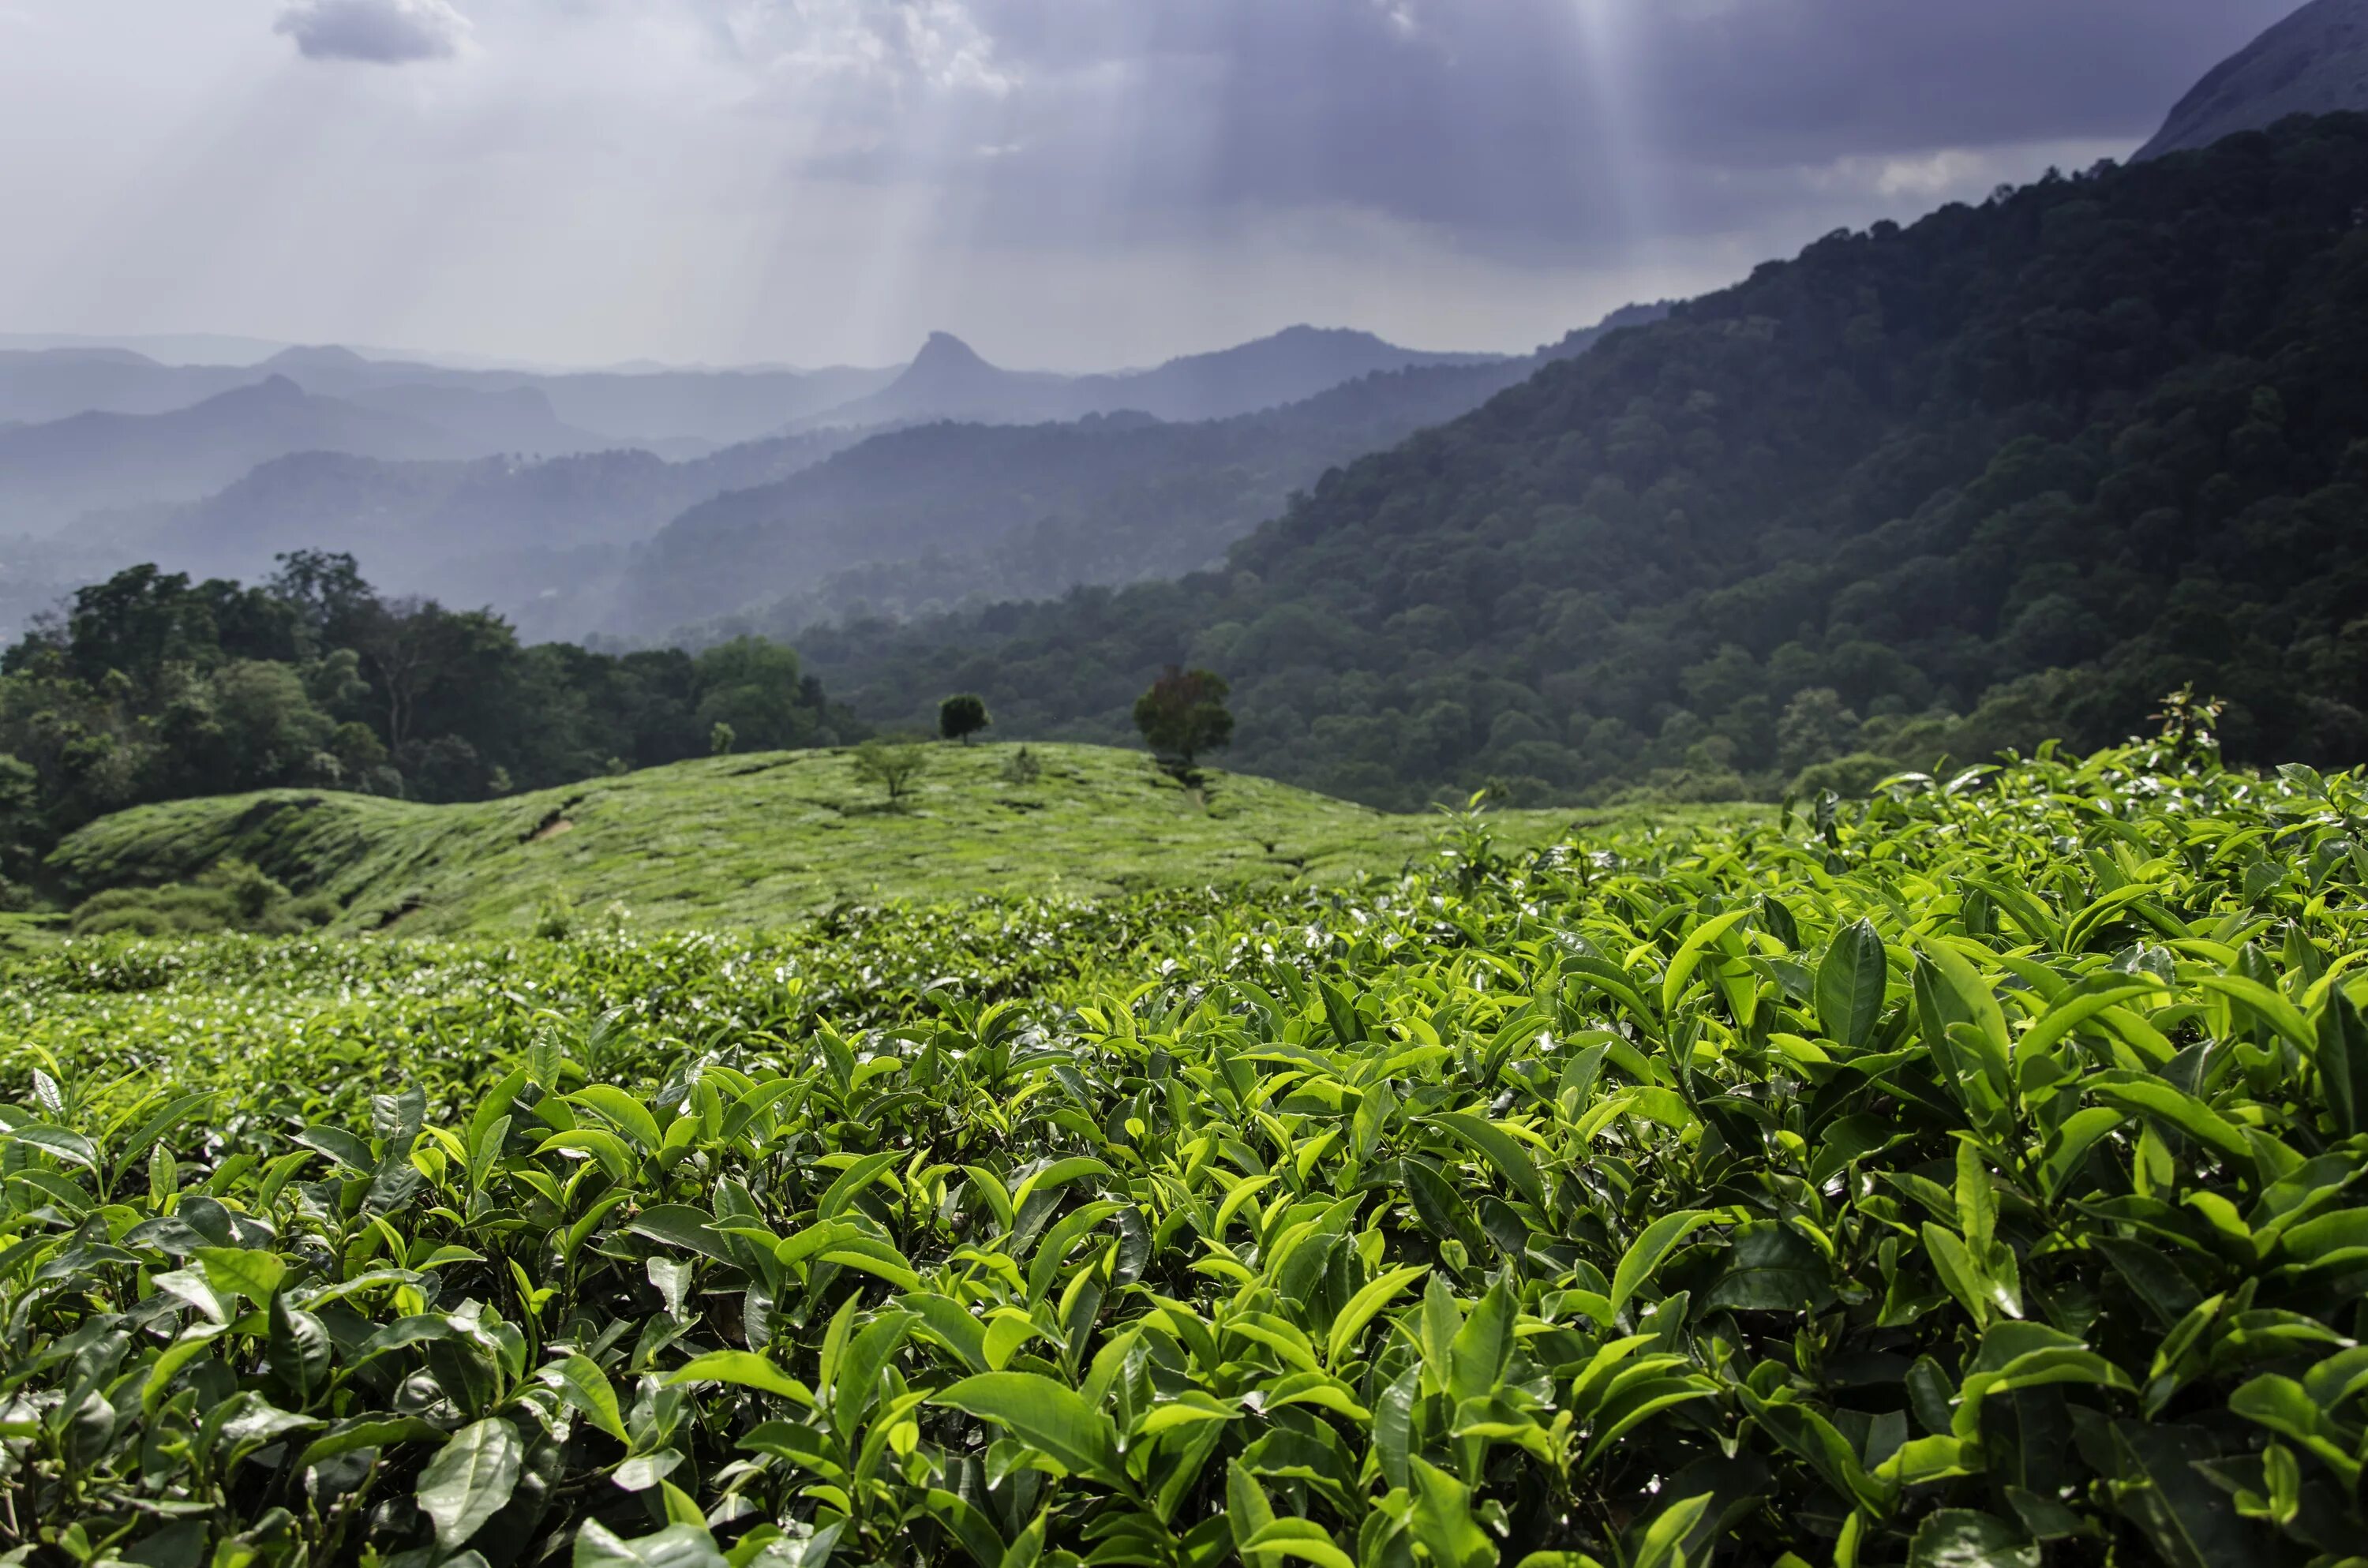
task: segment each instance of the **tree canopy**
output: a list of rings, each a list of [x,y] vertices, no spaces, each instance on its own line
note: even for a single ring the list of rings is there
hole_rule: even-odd
[[[747,637],[694,654],[669,650],[608,655],[564,643],[522,645],[507,621],[486,610],[455,610],[431,600],[384,598],[362,580],[349,556],[299,551],[265,585],[199,581],[142,564],[78,591],[70,606],[0,655],[0,841],[17,846],[0,874],[23,877],[31,852],[94,816],[142,801],[288,785],[313,785],[429,801],[467,800],[707,755],[721,725],[746,750],[852,742],[864,733],[846,708],[830,701],[791,648]]]

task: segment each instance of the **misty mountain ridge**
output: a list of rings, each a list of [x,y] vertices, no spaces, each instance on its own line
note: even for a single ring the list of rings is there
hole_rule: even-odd
[[[201,576],[261,577],[279,552],[312,549],[353,552],[388,591],[441,596],[457,603],[497,603],[529,631],[564,624],[576,634],[598,624],[606,598],[583,597],[615,575],[623,546],[646,539],[675,517],[710,496],[767,484],[831,455],[859,437],[847,432],[821,432],[736,445],[696,460],[671,462],[640,449],[616,449],[537,460],[504,457],[406,462],[330,451],[306,451],[262,464],[215,495],[123,527],[118,552]]]
[[[1036,425],[939,422],[880,435],[769,486],[719,495],[684,514],[639,551],[618,596],[611,631],[630,635],[707,637],[750,627],[779,637],[851,614],[915,615],[983,598],[1051,595],[1079,585],[1126,583],[1200,570],[1329,469],[1469,412],[1551,363],[1586,351],[1608,332],[1661,318],[1668,305],[1634,305],[1523,358],[1422,364],[1368,373],[1293,403],[1216,420],[1165,421],[1136,407]],[[1300,328],[1239,349],[1106,381],[1159,400],[1154,376],[1220,381],[1258,360],[1398,352],[1371,335]],[[948,385],[1004,374],[942,334],[922,356]]]
[[[1034,424],[1076,420],[1089,415],[1133,409],[1173,423],[1222,419],[1299,402],[1365,375],[1397,369],[1512,362],[1512,356],[1429,352],[1400,347],[1367,332],[1300,325],[1226,349],[1173,358],[1149,369],[1076,376],[1006,369],[992,364],[951,333],[933,332],[913,361],[894,381],[872,394],[809,418],[809,425],[874,425],[941,421],[992,424]]]
[[[2173,108],[2160,131],[2135,154],[2139,161],[2203,147],[2237,131],[2265,129],[2290,115],[2368,111],[2368,0],[2311,0],[2211,71]]]
[[[317,395],[286,376],[274,374],[181,408],[156,414],[89,413],[0,430],[0,531],[32,535],[63,528],[87,513],[194,500],[221,489],[259,464],[299,452],[323,451],[388,460],[452,460],[515,453],[556,455],[602,449],[615,443],[560,421],[538,389],[520,388],[496,393],[418,386],[366,390],[351,400]]]

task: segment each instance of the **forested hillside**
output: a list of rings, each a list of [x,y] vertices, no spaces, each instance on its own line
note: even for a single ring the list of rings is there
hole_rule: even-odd
[[[671,462],[643,449],[619,449],[533,461],[500,457],[464,462],[392,462],[334,452],[305,452],[266,463],[218,494],[128,530],[123,551],[200,576],[261,577],[279,553],[306,550],[350,552],[371,581],[390,589],[497,605],[536,635],[578,633],[608,618],[626,551],[692,506],[720,494],[770,483],[839,451],[860,437],[853,432],[832,430],[742,443],[691,460]]]
[[[2044,182],[1900,227],[1837,233],[1736,286],[1543,370],[1467,417],[1337,472],[1231,551],[1225,569],[1182,581],[995,608],[900,629],[876,623],[803,637],[808,662],[864,712],[899,722],[949,688],[985,693],[1008,732],[1110,737],[1156,666],[1183,659],[1230,676],[1239,722],[1231,765],[1395,806],[1497,778],[1517,797],[1595,798],[1640,783],[1704,796],[1780,787],[1803,767],[1854,754],[1919,763],[2059,736],[2089,746],[2138,730],[2162,694],[2190,681],[2230,699],[2224,732],[2234,756],[2347,763],[2368,751],[2368,119],[2343,115],[2235,137],[2207,151]]]
[[[780,483],[715,497],[672,523],[636,561],[612,629],[659,636],[703,620],[783,636],[860,606],[900,616],[985,598],[1056,594],[1079,584],[1116,584],[1200,570],[1327,469],[1463,414],[1552,358],[1581,353],[1609,327],[1657,317],[1662,306],[1636,306],[1524,358],[1476,364],[1427,364],[1364,376],[1290,405],[1220,420],[1170,424],[1134,411],[1033,426],[941,423],[887,434]]]
[[[526,646],[498,616],[377,594],[346,556],[297,552],[266,583],[252,586],[135,567],[76,593],[70,610],[0,654],[0,906],[59,836],[100,815],[139,803],[292,785],[432,801],[471,801],[730,750],[827,745],[861,737],[861,728],[805,674],[791,649],[746,638],[692,655],[673,649],[608,656],[560,642]]]

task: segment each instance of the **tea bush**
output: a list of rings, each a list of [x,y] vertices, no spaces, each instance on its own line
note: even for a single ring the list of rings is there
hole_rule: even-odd
[[[494,945],[71,944],[9,974],[22,1105],[7,1112],[0,1245],[0,1534],[14,1562],[393,1568],[866,1563],[1674,1568],[1703,1564],[2359,1563],[2368,1445],[2368,1099],[2362,783],[2294,768],[2265,780],[2135,750],[1883,783],[1865,802],[1727,831],[1644,832],[1512,855],[1467,818],[1430,872],[1317,893],[855,915],[771,946],[752,938]],[[299,977],[320,1007],[274,1013]]]

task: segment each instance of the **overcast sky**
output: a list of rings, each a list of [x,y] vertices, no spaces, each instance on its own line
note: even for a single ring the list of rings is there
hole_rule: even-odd
[[[0,332],[231,332],[293,341],[354,341],[564,362],[894,362],[942,326],[1004,364],[1087,369],[1151,362],[1304,322],[1367,327],[1417,347],[1529,348],[1627,301],[1702,291],[1823,233],[2131,151],[2199,74],[2291,8],[2290,0],[0,0]]]

